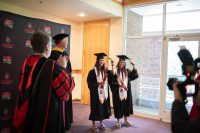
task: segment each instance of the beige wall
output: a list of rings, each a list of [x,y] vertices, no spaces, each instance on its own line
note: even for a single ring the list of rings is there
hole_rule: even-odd
[[[82,58],[83,40],[82,36],[83,34],[83,29],[82,24],[83,23],[74,21],[61,18],[47,14],[46,14],[32,10],[16,6],[11,5],[3,2],[0,2],[0,10],[6,11],[21,15],[36,18],[43,19],[58,23],[67,24],[71,25],[71,43],[70,52],[71,60],[73,69],[82,69]],[[80,74],[74,74],[76,85],[75,89],[73,93],[73,99],[81,99],[81,78]]]
[[[114,60],[115,66],[118,61],[118,57],[117,59],[116,55],[121,54],[123,54],[123,42],[124,44],[123,37],[123,18],[112,18],[110,21],[110,48],[109,53],[110,57]]]
[[[114,62],[115,67],[117,63],[118,61],[118,57],[117,59],[116,55],[123,54],[123,43],[124,45],[123,36],[123,18],[113,18],[111,19],[110,20],[110,43],[109,54],[110,58],[112,58]],[[110,102],[112,107],[113,107],[112,96],[113,95],[110,95],[111,99],[110,97],[111,101]],[[109,69],[112,69],[111,64],[109,61]],[[111,94],[111,92],[109,93]]]

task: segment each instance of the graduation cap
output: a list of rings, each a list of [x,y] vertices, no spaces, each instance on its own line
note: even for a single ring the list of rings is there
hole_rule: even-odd
[[[63,34],[58,34],[53,37],[53,39],[55,42],[60,41],[65,38],[69,36],[68,34],[62,33]]]
[[[118,58],[125,61],[127,59],[131,59],[129,58],[125,55],[117,55]]]
[[[96,53],[94,54],[97,58],[98,59],[104,59],[104,56],[108,56],[104,53]]]

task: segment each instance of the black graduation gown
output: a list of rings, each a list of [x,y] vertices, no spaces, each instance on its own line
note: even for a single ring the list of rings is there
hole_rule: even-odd
[[[73,113],[72,98],[72,94],[70,94],[69,100],[65,102],[65,128],[66,130],[70,129],[71,125],[73,122]],[[55,60],[57,60],[59,58],[62,53],[61,52],[56,50],[52,50],[51,54],[49,58]],[[70,74],[71,76],[72,71],[71,62],[69,61],[68,60],[66,69]]]
[[[72,90],[71,85],[72,85],[72,81],[71,77],[66,75],[66,70],[62,68],[56,63],[51,60],[47,60],[46,58],[40,58],[32,74],[30,71],[32,67],[26,65],[23,73],[23,70],[21,76],[20,84],[22,83],[21,89],[19,89],[19,93],[16,106],[14,118],[14,125],[17,129],[23,133],[65,133],[64,123],[63,118],[62,105],[61,98],[67,98],[65,96],[69,96]],[[65,90],[60,89],[66,84],[68,84],[68,88]],[[29,89],[25,89],[28,83],[31,82]],[[36,62],[28,59],[27,63],[28,65],[30,60],[30,62]],[[32,81],[28,80],[28,77],[32,77]],[[66,80],[61,82],[60,80],[61,78]],[[58,92],[60,93],[60,97],[58,96]],[[29,58],[35,57],[34,55]],[[67,82],[67,78],[70,78]],[[22,80],[22,76],[24,79]]]
[[[110,99],[109,95],[109,91],[108,92],[108,96],[107,100],[105,100],[103,104],[101,104],[98,96],[98,85],[100,84],[98,84],[96,76],[95,71],[93,68],[92,70],[90,70],[87,77],[87,81],[88,87],[90,91],[90,107],[91,111],[90,113],[89,120],[95,121],[99,121],[102,120],[107,119],[111,116]],[[110,79],[110,73],[112,72],[108,71],[107,70],[108,76],[108,83],[109,85]],[[109,86],[108,85],[108,90],[109,90]]]
[[[72,94],[70,94],[69,100],[65,102],[66,110],[67,108],[66,114],[67,114],[65,118],[67,121],[66,125],[65,123],[65,128],[66,130],[70,129],[71,125],[73,122],[73,109],[72,98]],[[70,74],[71,76],[72,70],[71,63],[72,62],[68,61],[66,69]]]
[[[173,103],[172,107],[171,118],[172,122],[171,120],[171,128],[173,133],[199,133],[200,131],[200,115],[195,119],[191,121],[190,121],[188,113],[184,103],[182,101],[176,100]]]
[[[114,112],[115,118],[118,118],[119,119],[123,117],[124,116],[130,116],[128,115],[133,114],[133,110],[132,97],[131,87],[131,83],[130,81],[134,80],[139,77],[138,76],[137,71],[133,69],[132,71],[128,70],[127,69],[128,75],[128,82],[127,89],[128,87],[127,95],[127,99],[121,101],[119,95],[119,86],[117,80],[117,75],[111,75],[113,76],[112,81],[110,86],[111,88],[113,98],[113,102]]]

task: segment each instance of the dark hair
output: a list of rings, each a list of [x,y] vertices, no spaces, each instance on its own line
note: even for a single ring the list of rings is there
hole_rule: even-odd
[[[119,64],[121,60],[119,60],[119,61],[116,67],[117,67],[117,75],[121,74],[120,73],[120,71],[124,72],[126,77],[128,76],[128,74],[126,70],[126,63],[122,69],[119,68]]]
[[[99,60],[104,58],[97,58],[95,65],[96,69],[97,67],[97,72],[98,72],[97,76],[99,76],[100,72],[101,71],[105,72],[106,71],[105,64],[99,69],[98,65],[99,67]]]
[[[46,46],[49,44],[50,40],[50,35],[44,32],[40,31],[39,32],[35,32],[32,37],[31,39],[31,43],[33,50],[33,52],[44,53],[45,51]]]

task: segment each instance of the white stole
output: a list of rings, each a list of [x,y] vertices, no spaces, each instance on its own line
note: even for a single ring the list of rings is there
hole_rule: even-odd
[[[101,86],[98,86],[98,94],[100,102],[103,104],[106,98],[107,100],[108,96],[108,82],[107,77],[106,78],[105,82],[104,80],[105,83],[102,89]],[[106,75],[104,74],[106,73],[101,73],[101,70],[98,76],[98,72],[96,67],[95,66],[94,68],[97,80],[98,83],[103,81],[104,77],[104,76],[108,76]]]
[[[126,101],[127,97],[127,90],[125,88],[121,87],[119,87],[119,97],[121,101],[125,99]],[[118,76],[118,81],[122,81],[126,88],[127,88],[128,82],[128,76],[125,76],[125,75],[124,71],[123,73],[124,77],[123,75],[124,79],[122,77],[122,73],[120,70],[120,74]]]

